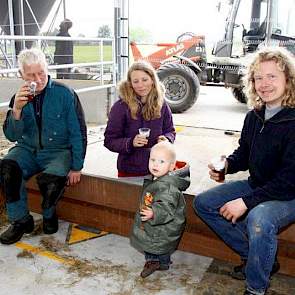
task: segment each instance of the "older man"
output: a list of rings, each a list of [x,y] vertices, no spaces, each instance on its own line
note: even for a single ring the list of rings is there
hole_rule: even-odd
[[[57,202],[62,195],[66,184],[71,185],[78,183],[80,179],[86,151],[87,141],[86,127],[83,110],[77,95],[72,89],[52,80],[48,74],[45,55],[38,49],[24,49],[18,56],[19,69],[24,83],[10,101],[10,107],[3,128],[6,138],[16,144],[2,160],[1,169],[1,182],[6,201],[7,214],[11,225],[0,237],[0,242],[4,244],[13,244],[22,238],[23,234],[32,232],[34,228],[34,221],[28,210],[25,181],[37,173],[37,182],[42,195],[43,223],[43,231],[47,234],[52,234],[58,231],[58,220],[55,209]],[[32,95],[30,87],[32,81],[36,86],[34,98],[30,99]]]

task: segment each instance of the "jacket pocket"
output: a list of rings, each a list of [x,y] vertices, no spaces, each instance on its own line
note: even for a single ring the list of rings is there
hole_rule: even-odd
[[[46,121],[48,121],[44,123],[44,128],[46,128],[46,133],[47,131],[48,135],[60,137],[59,136],[65,137],[67,134],[67,122],[66,113],[64,112],[53,112],[55,113],[51,113],[46,116]]]

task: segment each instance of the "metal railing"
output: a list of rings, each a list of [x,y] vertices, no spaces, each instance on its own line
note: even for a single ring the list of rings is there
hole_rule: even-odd
[[[74,90],[78,93],[97,90],[107,88],[116,87],[116,76],[117,68],[115,60],[116,57],[114,39],[112,38],[93,38],[71,37],[42,36],[32,36],[20,35],[16,36],[6,35],[0,35],[0,41],[1,43],[10,41],[12,46],[17,41],[35,41],[37,46],[37,47],[41,48],[42,42],[47,41],[68,41],[79,42],[79,46],[83,43],[92,43],[90,44],[98,46],[98,61],[94,62],[75,63],[67,64],[49,65],[48,68],[49,72],[60,69],[64,69],[85,68],[92,68],[99,67],[99,75],[100,85],[95,86],[76,89]],[[109,62],[104,60],[104,46],[106,43],[111,46],[112,58]],[[7,69],[0,69],[0,75],[15,74],[17,77],[19,69],[15,67]],[[8,106],[9,102],[0,103],[0,108]],[[105,83],[104,78],[108,74],[112,79],[107,79],[109,83]],[[109,66],[110,71],[106,73],[105,68],[107,66]],[[15,57],[12,57],[12,60],[15,60]],[[7,58],[8,54],[4,57]],[[95,79],[96,81],[99,79]]]

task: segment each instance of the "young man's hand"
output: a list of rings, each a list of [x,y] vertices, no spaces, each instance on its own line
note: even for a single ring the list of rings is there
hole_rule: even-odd
[[[220,214],[226,219],[230,221],[234,224],[238,218],[245,214],[246,210],[247,212],[247,207],[244,202],[242,198],[239,198],[228,202],[221,207],[219,211]]]
[[[154,214],[152,209],[148,207],[141,209],[140,213],[141,217],[142,222],[143,221],[146,221],[152,219]]]

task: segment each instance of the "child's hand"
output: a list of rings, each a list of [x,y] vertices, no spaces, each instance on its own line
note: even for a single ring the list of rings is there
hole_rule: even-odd
[[[142,221],[146,221],[152,219],[154,214],[152,209],[148,207],[145,208],[144,208],[140,211],[141,219]]]

